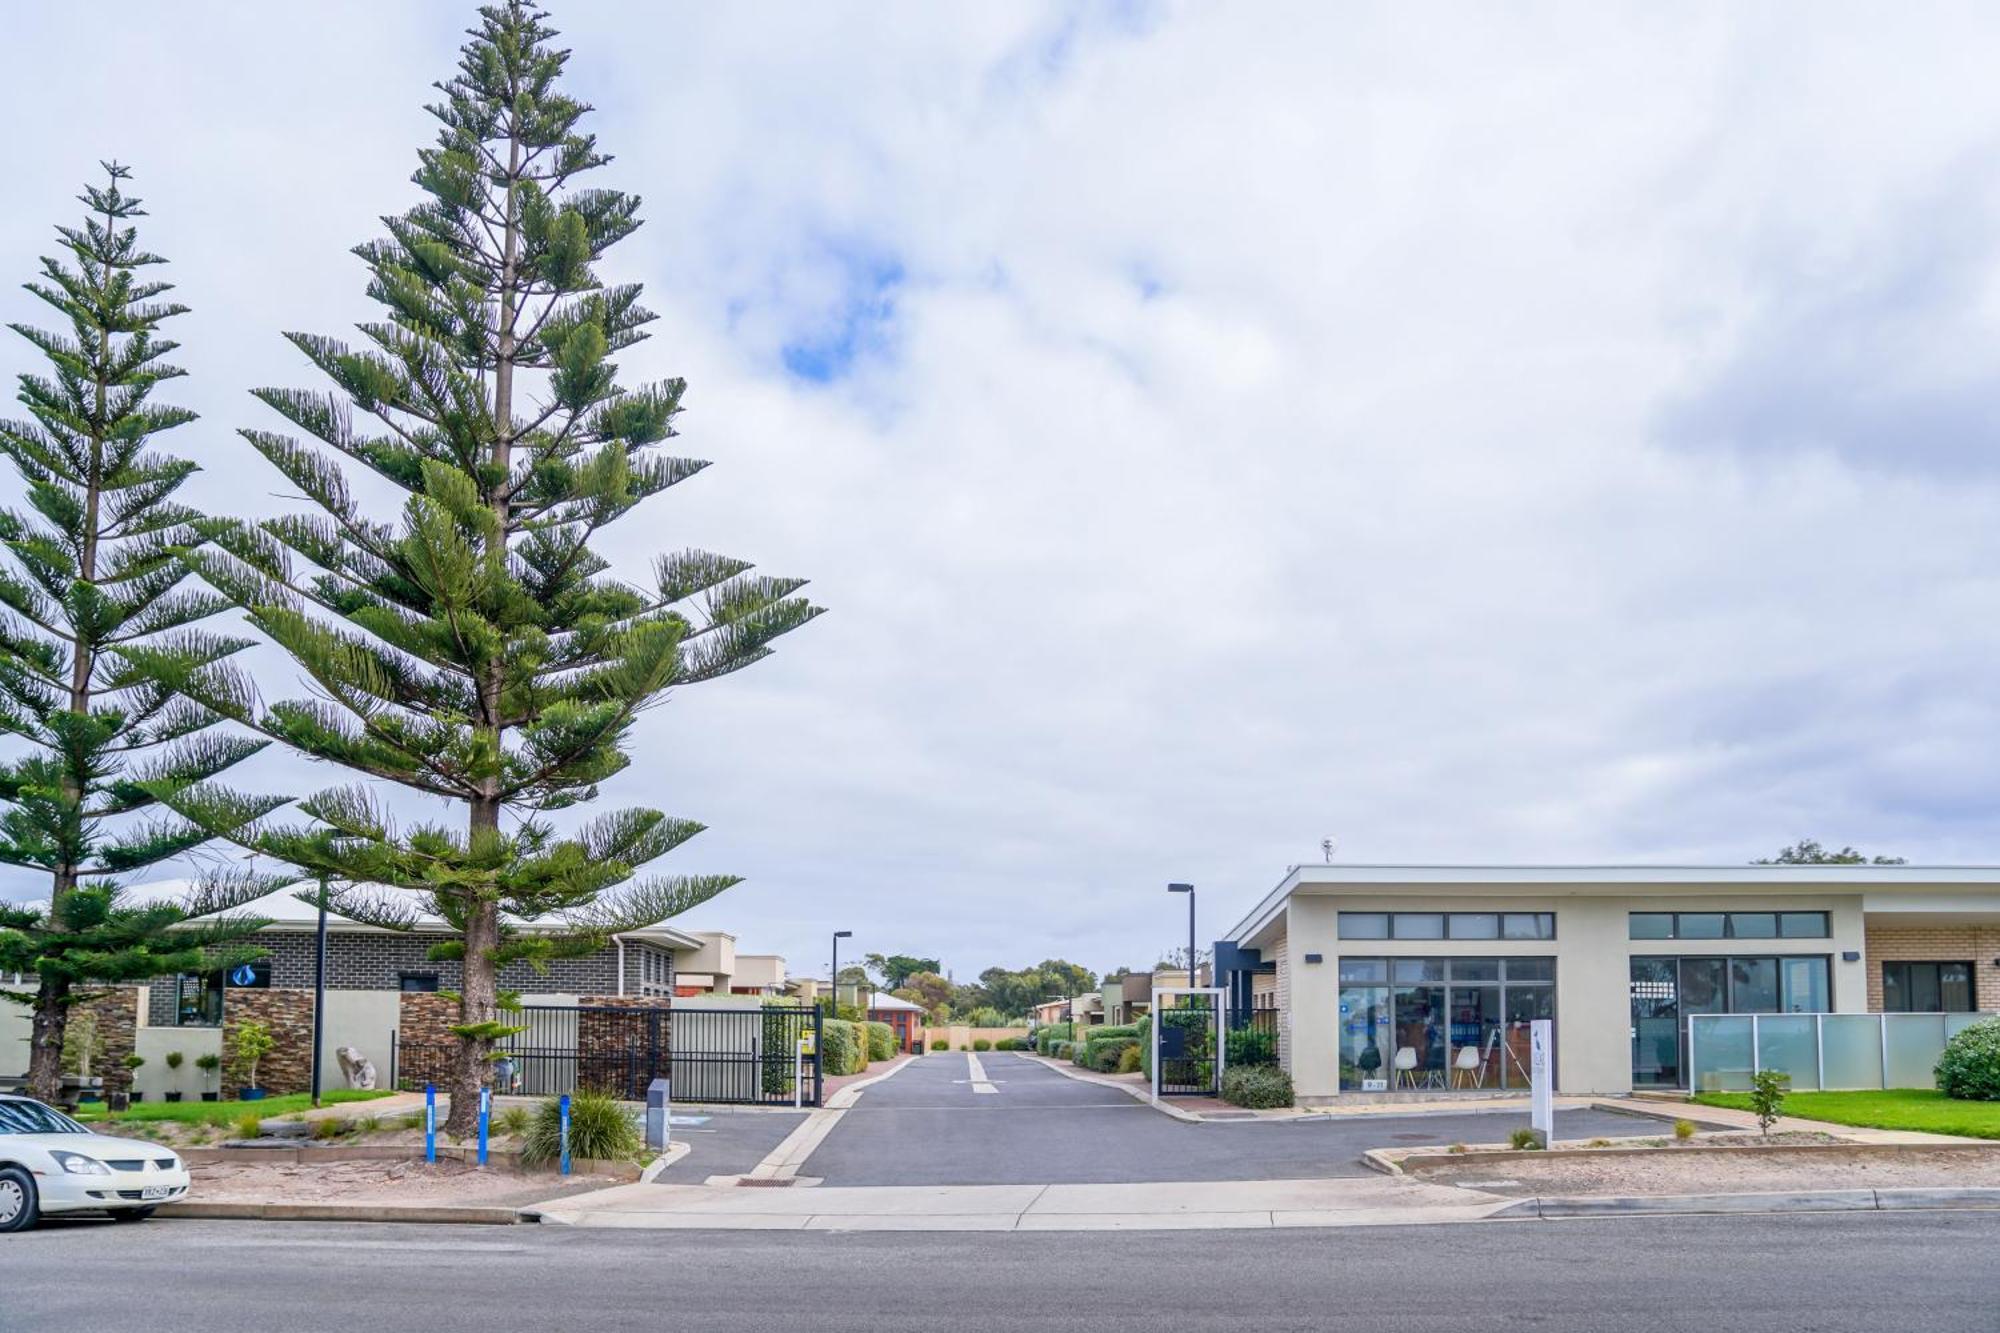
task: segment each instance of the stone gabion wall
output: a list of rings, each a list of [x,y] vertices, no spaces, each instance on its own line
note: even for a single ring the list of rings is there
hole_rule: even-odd
[[[578,1016],[577,1041],[577,1085],[624,1096],[636,1071],[641,1090],[648,1077],[648,1059],[656,1061],[653,1072],[663,1076],[667,1072],[670,1048],[670,999],[659,996],[586,995],[578,998],[585,1011]],[[657,1013],[657,1049],[653,1048],[654,1030],[650,1014]]]
[[[263,1022],[270,1030],[276,1045],[258,1064],[258,1084],[274,1095],[310,1090],[313,1016],[313,995],[310,990],[273,989],[238,989],[228,992],[224,1017],[222,1087],[227,1095],[243,1084],[235,1062],[235,1034],[245,1021]]]
[[[95,999],[70,1008],[69,1022],[73,1024],[80,1014],[90,1014],[94,1020],[98,1046],[91,1063],[92,1077],[102,1077],[106,1091],[129,1091],[132,1084],[132,1072],[122,1062],[135,1051],[140,1002],[139,987],[115,987]]]

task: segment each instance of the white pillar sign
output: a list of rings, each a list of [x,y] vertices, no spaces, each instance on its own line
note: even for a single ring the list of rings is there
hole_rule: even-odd
[[[1534,1019],[1530,1025],[1531,1049],[1530,1073],[1531,1077],[1531,1127],[1540,1134],[1545,1148],[1553,1141],[1552,1036],[1552,1019]]]

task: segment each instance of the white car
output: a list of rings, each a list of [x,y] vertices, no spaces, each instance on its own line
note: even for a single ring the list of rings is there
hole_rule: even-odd
[[[148,1218],[160,1204],[185,1197],[191,1182],[186,1166],[175,1150],[145,1141],[99,1135],[62,1113],[34,1099],[0,1093],[0,1233],[31,1228],[42,1214],[103,1211],[119,1222]]]

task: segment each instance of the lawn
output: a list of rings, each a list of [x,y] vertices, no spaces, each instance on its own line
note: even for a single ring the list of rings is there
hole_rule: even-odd
[[[1784,1114],[1846,1125],[1885,1129],[1922,1131],[2000,1140],[2000,1103],[1949,1099],[1934,1090],[1895,1089],[1879,1091],[1799,1091],[1785,1097]],[[1697,1104],[1751,1110],[1748,1093],[1699,1093],[1692,1098]]]
[[[132,1105],[126,1112],[114,1114],[107,1111],[102,1103],[88,1103],[79,1107],[73,1118],[86,1123],[131,1124],[150,1122],[169,1122],[231,1126],[248,1112],[267,1117],[294,1114],[311,1108],[311,1096],[305,1092],[248,1101],[189,1102],[165,1103],[144,1102]],[[323,1092],[322,1103],[326,1105],[374,1100],[392,1095],[388,1090],[339,1089]]]

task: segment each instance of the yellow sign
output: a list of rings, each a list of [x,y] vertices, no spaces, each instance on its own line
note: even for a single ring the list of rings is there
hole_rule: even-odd
[[[815,1054],[814,1035],[813,1031],[807,1030],[801,1034],[798,1040],[798,1053],[803,1056],[809,1056]]]

